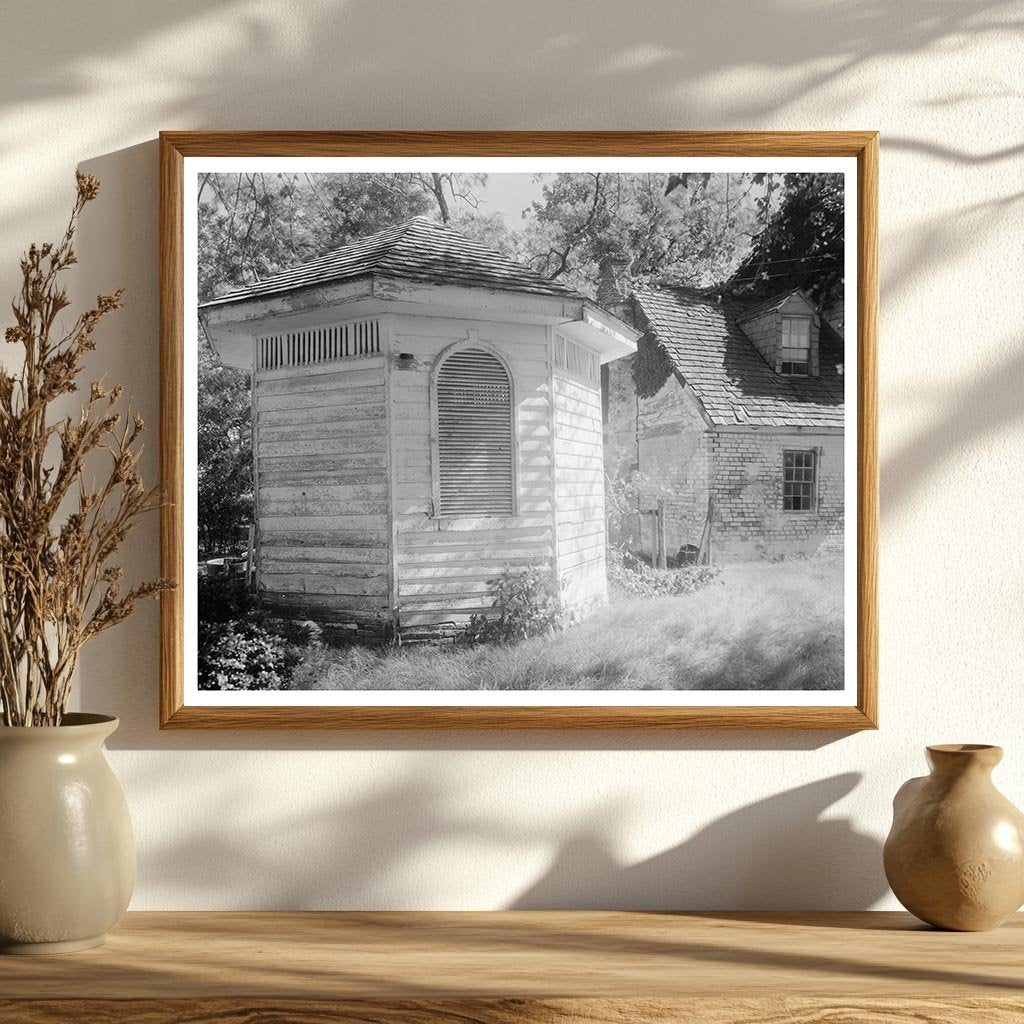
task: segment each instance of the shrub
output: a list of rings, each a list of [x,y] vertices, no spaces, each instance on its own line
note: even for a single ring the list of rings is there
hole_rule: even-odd
[[[719,576],[721,570],[718,566],[699,565],[663,570],[653,568],[622,547],[610,546],[606,554],[609,587],[627,597],[658,597],[690,594],[709,584]]]
[[[255,605],[241,577],[199,577],[198,673],[200,689],[225,690],[265,690],[290,688],[294,683],[295,668],[308,656],[323,649],[322,628],[312,621],[300,622],[268,616]]]
[[[473,615],[462,638],[472,643],[485,642],[511,642],[549,634],[560,630],[563,624],[560,603],[560,588],[555,574],[547,566],[537,565],[517,571],[508,566],[501,576],[490,582],[490,592],[493,596],[492,606],[499,612],[496,618],[480,615]]]
[[[198,685],[201,690],[268,690],[284,688],[301,657],[301,650],[258,622],[244,619],[224,622],[200,622],[199,631]]]

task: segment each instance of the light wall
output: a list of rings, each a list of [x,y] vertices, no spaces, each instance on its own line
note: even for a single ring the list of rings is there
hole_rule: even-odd
[[[157,614],[150,606],[88,649],[82,665],[81,704],[123,718],[109,755],[129,794],[140,849],[136,908],[881,907],[894,905],[881,873],[880,852],[896,787],[923,768],[922,746],[939,741],[996,741],[1008,749],[997,779],[1010,797],[1024,804],[1024,472],[1024,273],[1020,9],[1013,3],[949,0],[893,3],[718,0],[714,2],[291,0],[37,2],[5,4],[0,42],[0,295],[14,294],[20,249],[61,231],[77,165],[101,177],[104,191],[84,219],[75,292],[80,301],[124,285],[128,306],[104,326],[94,371],[128,384],[153,427],[158,419],[157,132],[161,129],[877,129],[881,131],[881,731],[864,734],[532,734],[160,733],[157,729]],[[131,541],[129,569],[157,572],[155,520]],[[144,467],[155,478],[154,437]]]

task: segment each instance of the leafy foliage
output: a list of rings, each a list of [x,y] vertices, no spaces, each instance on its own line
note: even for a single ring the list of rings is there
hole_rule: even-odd
[[[301,652],[258,622],[243,619],[216,623],[200,622],[198,632],[199,649],[198,662],[198,685],[201,690],[274,690],[284,688],[292,670],[301,661]]]
[[[673,363],[667,352],[652,332],[645,332],[638,341],[636,354],[632,362],[631,373],[636,393],[640,398],[651,398],[657,395],[673,375]]]
[[[622,547],[608,546],[606,559],[609,587],[621,597],[657,597],[690,594],[717,579],[721,571],[719,567],[706,565],[659,570],[653,568]]]
[[[297,667],[303,660],[313,658],[323,647],[320,627],[313,622],[299,623],[271,618],[255,606],[239,577],[200,577],[198,591],[199,618],[198,639],[198,684],[200,689],[223,690],[265,690],[289,688]]]
[[[261,279],[358,238],[419,215],[434,214],[445,223],[465,208],[474,208],[477,202],[473,189],[482,180],[476,175],[415,173],[395,174],[365,173],[333,174],[257,173],[240,174],[212,173],[202,175],[199,186],[199,287],[200,301]]]
[[[764,296],[798,288],[804,288],[813,299],[823,305],[842,297],[844,278],[844,195],[843,176],[836,174],[785,174],[780,182],[767,175],[765,194],[756,201],[763,227],[755,236],[750,250],[728,282],[741,295]]]
[[[224,366],[204,339],[199,350],[197,471],[198,475],[198,516],[201,546],[208,554],[221,553],[230,550],[238,526],[250,520],[253,508],[253,471],[251,425],[251,393],[248,375],[238,369]]]
[[[684,183],[679,175],[595,173],[560,173],[543,187],[543,201],[533,203],[524,243],[533,268],[551,279],[560,279],[586,293],[594,294],[603,257],[619,253],[628,258],[630,275],[635,279],[656,278],[699,286],[718,284],[729,276],[745,245],[744,231],[755,223],[751,175],[693,176]]]
[[[546,565],[536,565],[517,571],[508,566],[491,584],[492,606],[499,612],[496,618],[479,615],[473,615],[462,639],[470,642],[511,642],[550,634],[562,629],[562,616],[560,606],[560,588],[555,574]]]

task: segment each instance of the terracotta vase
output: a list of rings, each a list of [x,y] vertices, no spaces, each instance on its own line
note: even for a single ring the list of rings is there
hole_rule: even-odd
[[[884,849],[884,870],[897,899],[914,915],[935,927],[963,931],[980,931],[997,927],[1024,904],[1024,815],[994,787],[990,774],[1004,754],[996,745],[952,744],[926,747],[931,775],[906,781],[894,798],[893,824]]]
[[[103,752],[104,739],[116,729],[119,720],[112,717],[71,713],[59,727],[0,727],[0,951],[8,953],[62,953],[99,946],[127,908],[135,883],[135,858],[131,824],[123,791]]]

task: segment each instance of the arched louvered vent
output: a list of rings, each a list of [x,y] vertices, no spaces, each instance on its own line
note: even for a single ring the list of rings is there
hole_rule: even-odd
[[[349,322],[258,337],[258,370],[273,370],[296,366],[307,366],[356,357],[380,354],[380,326],[377,320]]]
[[[450,355],[439,368],[436,380],[436,398],[438,441],[438,514],[459,516],[512,515],[515,510],[512,388],[508,373],[499,358],[481,349],[463,349]]]

